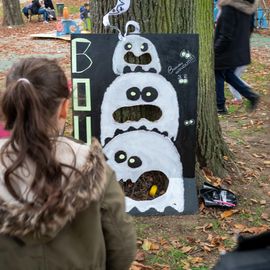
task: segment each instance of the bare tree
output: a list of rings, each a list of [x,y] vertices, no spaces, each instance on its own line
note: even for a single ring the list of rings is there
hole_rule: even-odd
[[[200,45],[198,105],[197,138],[197,157],[200,167],[207,167],[213,171],[216,175],[222,176],[226,171],[226,162],[223,156],[232,156],[223,138],[216,110],[215,93],[215,85],[213,60],[214,56],[213,51],[213,34],[214,30],[213,19],[213,0],[133,0],[129,11],[125,14],[112,19],[113,23],[123,30],[125,23],[129,20],[134,20],[139,22],[143,33],[199,33]],[[104,33],[105,31],[102,25],[102,18],[107,12],[113,8],[116,2],[115,0],[93,0],[91,3],[92,7],[93,21],[93,31],[96,33]]]
[[[3,6],[3,20],[2,25],[5,26],[22,25],[24,22],[22,16],[22,14],[19,0],[2,0]]]

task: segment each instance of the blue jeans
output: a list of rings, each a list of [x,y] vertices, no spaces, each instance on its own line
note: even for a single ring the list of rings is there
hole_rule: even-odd
[[[243,96],[249,100],[252,101],[258,98],[259,95],[251,90],[252,89],[234,74],[235,70],[235,68],[231,69],[219,70],[215,70],[216,88],[216,94],[217,106],[220,110],[221,109],[225,107],[225,100],[226,102],[224,91],[224,82],[228,83],[232,86]]]
[[[26,6],[22,9],[23,14],[27,17],[27,20],[29,18],[29,14],[28,11],[30,8]]]
[[[43,8],[39,8],[38,13],[38,14],[42,14],[43,16],[44,21],[48,21],[48,12]]]

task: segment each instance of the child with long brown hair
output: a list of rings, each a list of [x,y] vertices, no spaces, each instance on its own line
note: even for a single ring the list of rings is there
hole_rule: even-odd
[[[7,129],[11,131],[10,137],[0,140],[0,259],[1,269],[32,270],[42,269],[55,270],[66,270],[70,269],[83,270],[113,269],[122,270],[128,269],[133,259],[135,250],[135,235],[133,226],[129,216],[124,211],[124,195],[115,178],[114,172],[106,165],[101,148],[97,140],[93,140],[90,147],[60,135],[62,134],[68,110],[70,93],[66,76],[55,60],[50,60],[43,58],[29,58],[20,61],[12,67],[7,76],[6,83],[6,88],[2,98],[1,105]]]

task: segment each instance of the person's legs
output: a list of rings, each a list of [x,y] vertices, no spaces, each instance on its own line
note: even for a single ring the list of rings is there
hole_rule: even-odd
[[[242,100],[242,96],[240,94],[234,87],[229,84],[229,89],[233,96],[235,100],[240,101]],[[241,78],[242,73],[245,71],[246,67],[247,66],[240,66],[235,69],[234,74],[244,83],[248,86],[250,86],[244,82]]]
[[[38,13],[39,14],[43,15],[44,23],[45,21],[48,22],[48,15],[47,11],[43,8],[39,8]]]
[[[233,69],[229,69],[224,72],[225,77],[225,81],[231,85],[243,96],[248,99],[251,103],[251,109],[255,109],[256,106],[259,100],[259,95],[256,93],[252,91],[251,87],[244,82],[244,81],[237,77],[234,73],[235,70]]]
[[[225,100],[224,89],[224,81],[225,77],[224,74],[224,70],[215,70],[216,89],[216,96],[217,106],[218,112],[222,113],[226,113],[227,111],[225,104],[226,98]]]
[[[27,19],[29,18],[28,9],[28,7],[24,7],[22,10],[23,14],[25,15]]]

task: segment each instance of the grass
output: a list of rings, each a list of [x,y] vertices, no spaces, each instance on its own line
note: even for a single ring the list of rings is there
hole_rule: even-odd
[[[259,184],[261,182],[268,183],[269,177],[268,175],[260,175],[259,180],[258,178]]]
[[[171,269],[182,269],[182,265],[181,261],[187,258],[187,255],[182,252],[178,249],[173,248],[168,251],[164,251],[162,250],[156,254],[152,254],[148,257],[148,261],[147,262],[151,265],[159,264],[170,265],[171,267]]]
[[[150,254],[147,258],[146,264],[155,266],[155,265],[159,264],[160,265],[170,265],[170,269],[173,270],[180,270],[187,269],[187,264],[189,263],[189,259],[191,259],[191,257],[187,255],[180,250],[178,249],[173,248],[165,251],[161,251],[155,254]],[[189,269],[194,270],[207,270],[210,268],[204,265],[200,265],[202,266],[198,266],[189,268]]]
[[[220,220],[216,219],[213,219],[212,222],[211,221],[213,228],[212,226],[212,230],[218,234],[220,233],[221,229],[221,227]]]
[[[261,216],[263,212],[263,208],[261,206],[257,206],[252,212],[248,212],[240,213],[239,216],[240,220],[242,220],[244,224],[245,223],[248,221],[250,225],[255,227],[257,226],[261,226],[263,223]]]
[[[205,266],[201,266],[203,267],[197,267],[193,268],[195,267],[191,268],[191,270],[208,270],[209,268]]]
[[[75,14],[79,13],[79,7],[78,6],[70,5],[69,4],[68,9],[70,14]]]
[[[224,243],[224,246],[228,249],[230,249],[234,247],[235,245],[235,241],[231,239],[225,239],[223,243]]]
[[[240,139],[243,135],[242,130],[238,129],[234,129],[236,130],[231,130],[227,132],[227,135],[232,138],[236,139]]]
[[[146,233],[146,229],[147,229],[152,226],[149,224],[145,224],[136,222],[136,232],[138,237],[143,238],[147,236]]]
[[[252,226],[261,226],[263,223],[261,217],[261,216],[263,212],[263,208],[258,206],[257,208],[256,206],[255,212],[252,212],[252,217],[253,221],[251,223]]]

